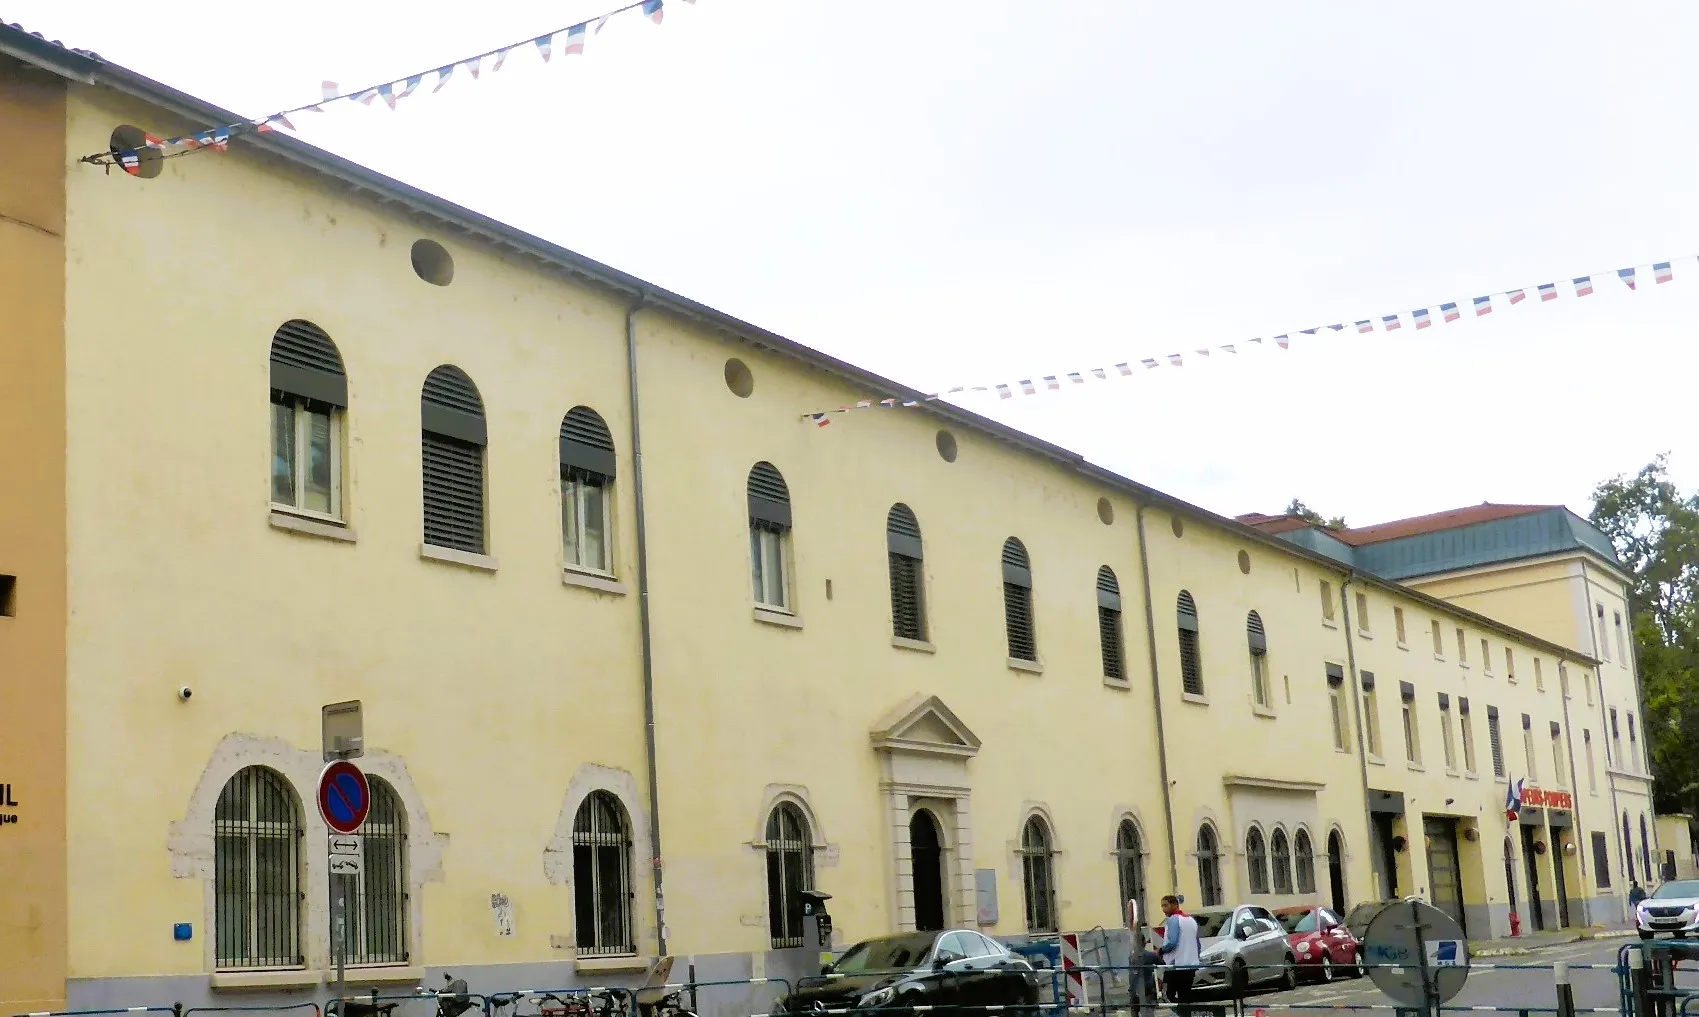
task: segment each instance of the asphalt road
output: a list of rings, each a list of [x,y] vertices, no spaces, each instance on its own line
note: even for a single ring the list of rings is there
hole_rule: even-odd
[[[1607,968],[1615,964],[1618,950],[1630,940],[1610,939],[1581,942],[1546,948],[1524,955],[1481,959],[1471,972],[1464,990],[1446,1005],[1496,1007],[1514,1011],[1520,1007],[1555,1007],[1555,992],[1552,965],[1560,961],[1569,964],[1576,1007],[1618,1008],[1620,1001],[1617,976]],[[1306,984],[1294,991],[1255,994],[1246,1001],[1246,1014],[1253,1015],[1260,1009],[1269,1017],[1293,1017],[1324,1012],[1305,1007],[1336,1009],[1342,1012],[1354,1007],[1389,1006],[1391,1002],[1367,977],[1323,984]],[[1679,986],[1699,989],[1699,969],[1679,971]],[[1577,967],[1590,964],[1602,966],[1596,970]]]

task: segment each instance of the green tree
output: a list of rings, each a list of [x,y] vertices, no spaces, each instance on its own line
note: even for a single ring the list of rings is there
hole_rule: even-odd
[[[1285,510],[1287,515],[1293,516],[1324,528],[1337,530],[1346,528],[1346,523],[1343,517],[1337,516],[1330,518],[1324,518],[1321,514],[1310,508],[1295,496]]]
[[[1667,455],[1660,455],[1634,475],[1618,475],[1596,486],[1591,520],[1610,540],[1632,580],[1630,603],[1643,698],[1643,728],[1651,761],[1658,809],[1675,812],[1699,806],[1699,496],[1684,496],[1668,476]]]

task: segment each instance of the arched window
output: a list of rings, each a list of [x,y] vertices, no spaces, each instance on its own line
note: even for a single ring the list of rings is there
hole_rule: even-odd
[[[1033,662],[1037,660],[1032,608],[1032,581],[1029,558],[1023,544],[1019,539],[1010,536],[1002,547],[1003,590],[1009,658]]]
[[[1201,696],[1204,689],[1199,648],[1199,618],[1195,602],[1189,592],[1182,590],[1177,599],[1177,620],[1181,673],[1184,693]]]
[[[1267,849],[1263,834],[1259,828],[1252,827],[1246,837],[1245,848],[1249,893],[1254,894],[1267,894],[1269,890]]]
[[[1625,811],[1622,817],[1622,849],[1624,857],[1626,879],[1631,883],[1636,880],[1633,845],[1632,829],[1629,814]]]
[[[565,563],[569,566],[612,575],[610,511],[611,490],[616,471],[614,442],[607,424],[599,414],[586,406],[576,406],[565,415],[560,428],[559,445],[562,532]]]
[[[918,522],[909,507],[897,502],[889,509],[887,521],[887,540],[893,631],[894,637],[925,642],[927,635],[924,595],[922,541]]]
[[[278,772],[255,765],[239,771],[224,785],[214,811],[214,877],[216,966],[221,969],[298,967],[303,964],[300,929],[301,907],[301,845],[303,834],[297,799],[291,786]]]
[[[1145,910],[1146,900],[1146,888],[1142,842],[1137,826],[1132,819],[1123,819],[1118,827],[1116,842],[1116,857],[1121,897],[1120,910],[1124,921],[1127,901],[1137,901],[1140,920],[1147,925],[1151,923]]]
[[[1112,679],[1125,680],[1126,676],[1120,593],[1116,576],[1111,567],[1103,566],[1098,571],[1096,581],[1100,643],[1104,677]]]
[[[1277,894],[1289,894],[1293,893],[1292,876],[1292,860],[1289,841],[1285,831],[1277,828],[1270,837],[1271,870],[1273,887],[1273,892]]]
[[[276,506],[341,520],[340,492],[343,418],[347,405],[347,379],[338,348],[324,331],[310,322],[296,319],[285,322],[274,335],[270,351],[270,393],[273,453],[271,502]]]
[[[1253,610],[1247,614],[1247,633],[1253,700],[1256,705],[1266,709],[1272,706],[1267,659],[1267,645],[1263,623],[1258,612]]]
[[[1641,860],[1642,870],[1649,884],[1656,880],[1656,875],[1653,866],[1646,818],[1643,814],[1639,819],[1639,826],[1641,850]]]
[[[424,540],[425,544],[481,555],[486,549],[484,456],[487,434],[481,397],[468,375],[453,365],[440,365],[429,374],[422,389],[422,445]]]
[[[1220,864],[1219,844],[1214,828],[1207,823],[1200,827],[1197,837],[1196,850],[1201,902],[1202,907],[1221,907],[1223,897]]]
[[[1022,829],[1020,851],[1023,867],[1023,881],[1026,927],[1029,932],[1054,932],[1058,928],[1055,900],[1053,848],[1049,829],[1042,817],[1035,815],[1028,818]]]
[[[803,942],[803,890],[813,889],[812,842],[808,823],[800,809],[790,802],[780,802],[769,814],[766,829],[767,888],[768,912],[772,947],[778,949],[801,946]]]
[[[339,895],[345,896],[348,927],[348,964],[406,963],[408,956],[407,915],[406,820],[404,808],[394,789],[379,777],[368,777],[371,799],[368,818],[361,830],[363,872],[357,875],[330,875],[330,899],[334,915],[334,902]]]
[[[577,953],[581,955],[635,954],[635,940],[632,917],[631,838],[627,814],[618,799],[608,791],[595,790],[586,797],[575,814],[573,830],[573,882]]]
[[[1296,891],[1300,894],[1312,894],[1316,892],[1315,869],[1315,861],[1311,837],[1307,831],[1301,829],[1294,835],[1294,850],[1296,885]]]
[[[749,473],[747,484],[753,593],[756,605],[773,610],[789,612],[789,542],[792,526],[792,515],[788,487],[779,471],[770,463],[763,461],[756,464]]]

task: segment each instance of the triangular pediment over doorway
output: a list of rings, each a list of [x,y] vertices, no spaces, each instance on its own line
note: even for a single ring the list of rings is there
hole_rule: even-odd
[[[916,695],[883,718],[870,734],[874,748],[887,751],[965,757],[976,755],[981,745],[980,739],[936,696]]]

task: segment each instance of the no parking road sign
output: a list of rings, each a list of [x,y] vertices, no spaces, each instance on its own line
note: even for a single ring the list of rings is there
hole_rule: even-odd
[[[367,778],[359,767],[347,760],[336,760],[326,765],[319,778],[317,795],[320,812],[327,826],[333,833],[349,835],[357,833],[368,817],[371,797]]]

